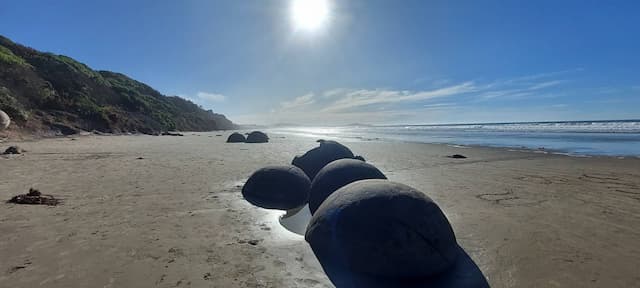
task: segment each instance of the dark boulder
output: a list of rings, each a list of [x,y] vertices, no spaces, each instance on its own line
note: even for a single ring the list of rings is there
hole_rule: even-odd
[[[269,137],[264,133],[260,131],[254,131],[250,133],[249,134],[246,139],[246,143],[266,143],[269,141]]]
[[[350,184],[341,188],[326,199],[313,216],[307,229],[305,237],[329,277],[337,287],[353,287],[344,284],[351,283],[355,274],[394,281],[433,277],[453,265],[460,252],[454,233],[446,217],[437,205],[423,193],[405,185],[384,180],[362,180]],[[399,285],[385,287],[406,287]],[[354,287],[372,287],[354,285]]]
[[[233,132],[229,137],[228,136],[227,143],[242,143],[246,142],[246,140],[245,136],[237,132]]]
[[[338,189],[346,185],[359,180],[374,179],[387,179],[385,175],[374,166],[362,161],[354,159],[339,159],[328,164],[319,171],[312,182],[309,201],[310,214],[314,214],[323,201]]]
[[[310,150],[301,156],[297,156],[293,159],[292,164],[302,169],[312,181],[321,169],[329,163],[339,159],[353,159],[355,154],[347,147],[335,141],[327,140],[318,140],[320,146]]]
[[[310,181],[303,171],[294,166],[269,166],[258,170],[251,175],[242,189],[242,193],[245,199],[252,204],[263,208],[272,209],[287,210],[297,208],[303,206],[307,203],[309,197]]]
[[[466,159],[467,157],[463,155],[459,154],[453,154],[455,155],[451,155],[447,156],[448,158],[459,159]]]
[[[21,154],[25,152],[26,151],[22,149],[18,146],[11,146],[5,150],[3,154],[5,155],[16,154]]]

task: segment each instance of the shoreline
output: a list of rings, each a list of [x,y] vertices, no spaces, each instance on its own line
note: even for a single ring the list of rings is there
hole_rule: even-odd
[[[375,137],[377,138],[351,137],[340,137],[325,135],[311,135],[303,133],[293,133],[273,131],[266,130],[271,133],[275,134],[309,138],[317,140],[324,138],[337,141],[352,142],[373,142],[377,141],[395,143],[417,144],[438,145],[444,145],[454,147],[474,148],[483,149],[494,149],[505,150],[511,152],[517,152],[566,156],[570,157],[587,158],[605,158],[628,159],[640,159],[640,155],[617,155],[595,154],[577,154],[561,150],[541,148],[530,148],[522,146],[509,146],[487,145],[472,145],[444,142],[426,142],[394,139]]]

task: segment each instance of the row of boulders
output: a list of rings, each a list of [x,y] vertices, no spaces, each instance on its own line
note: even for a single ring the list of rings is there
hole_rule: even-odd
[[[266,143],[270,140],[267,134],[263,132],[259,131],[254,131],[252,132],[247,134],[247,136],[244,135],[237,132],[232,133],[227,139],[227,143]]]
[[[265,167],[253,173],[241,191],[246,200],[255,205],[264,208],[294,211],[307,204],[313,216],[307,226],[305,237],[335,287],[488,287],[486,280],[476,265],[458,244],[450,224],[436,203],[423,193],[406,185],[389,181],[381,171],[354,154],[349,148],[337,142],[319,140],[320,146],[294,158],[292,165]]]

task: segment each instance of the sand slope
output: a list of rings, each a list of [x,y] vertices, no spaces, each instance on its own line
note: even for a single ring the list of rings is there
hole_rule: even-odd
[[[332,287],[303,238],[285,231],[277,222],[278,213],[253,207],[240,197],[240,184],[256,169],[265,165],[288,163],[294,156],[316,146],[315,139],[288,136],[284,139],[273,134],[269,144],[225,144],[227,133],[220,137],[207,133],[187,133],[185,137],[128,136],[64,138],[17,143],[30,152],[24,155],[0,158],[0,199],[5,200],[18,193],[26,193],[30,187],[64,198],[64,205],[54,207],[0,204],[0,287]],[[460,241],[483,270],[493,287],[630,287],[640,282],[640,230],[640,159],[577,158],[483,148],[459,148],[443,145],[373,142],[347,143],[356,154],[363,155],[395,181],[402,182],[422,190],[439,203],[451,221]],[[460,160],[443,156],[459,152],[470,158]],[[1,143],[2,148],[14,143]]]

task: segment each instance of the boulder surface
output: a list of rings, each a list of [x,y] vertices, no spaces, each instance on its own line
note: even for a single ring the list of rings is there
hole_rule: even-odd
[[[312,182],[311,187],[309,203],[309,207],[312,215],[327,197],[340,188],[346,185],[359,180],[374,179],[387,179],[385,175],[373,165],[356,159],[339,159],[328,164],[319,171]]]
[[[7,129],[9,127],[11,120],[10,122],[10,117],[4,111],[0,110],[0,131]]]
[[[266,143],[270,140],[269,139],[268,135],[260,131],[253,131],[248,135],[246,139],[246,143]]]
[[[459,254],[459,250],[454,233],[446,217],[437,205],[423,193],[405,185],[385,180],[362,180],[344,186],[327,198],[313,216],[307,229],[305,237],[330,279],[339,287],[338,283],[345,283],[352,273],[385,279],[414,279],[434,276],[452,266]]]
[[[242,188],[242,193],[245,199],[252,204],[264,208],[271,209],[288,210],[304,206],[308,202],[310,185],[310,181],[303,171],[294,166],[269,166],[260,169],[253,173]]]
[[[347,147],[335,141],[327,140],[318,140],[320,146],[312,149],[301,156],[297,156],[293,159],[292,164],[302,169],[312,181],[318,172],[325,166],[331,162],[340,159],[350,158],[350,159],[354,158],[353,152]]]
[[[245,136],[237,132],[233,132],[229,137],[228,136],[227,143],[242,143],[246,142],[246,140]]]

